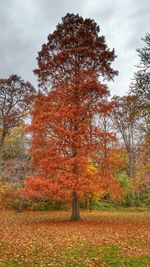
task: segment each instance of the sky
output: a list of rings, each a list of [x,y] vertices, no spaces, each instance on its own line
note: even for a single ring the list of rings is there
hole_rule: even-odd
[[[47,42],[47,36],[55,30],[56,26],[67,13],[79,14],[85,18],[90,18],[95,20],[100,27],[100,34],[105,36],[107,45],[110,49],[115,48],[117,57],[112,66],[119,71],[119,75],[115,79],[113,83],[112,82],[108,83],[111,95],[123,95],[127,93],[131,81],[139,63],[139,58],[136,49],[144,46],[144,42],[140,39],[145,36],[147,32],[150,32],[150,0],[85,0],[0,0],[0,78],[7,78],[12,74],[17,74],[37,88],[37,78],[33,73],[33,69],[37,68],[37,63],[36,59],[38,51],[40,51],[43,44]]]

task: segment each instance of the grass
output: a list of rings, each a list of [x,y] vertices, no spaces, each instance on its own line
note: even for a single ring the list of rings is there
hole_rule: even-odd
[[[20,213],[4,211],[0,213],[0,266],[5,267],[46,267],[50,266],[55,267],[103,267],[107,266],[130,267],[150,267],[150,215],[148,211],[128,210],[123,211],[94,211],[91,213],[87,211],[82,211],[82,220],[78,222],[71,222],[68,220],[69,216],[69,212],[26,212]]]
[[[118,267],[123,266],[128,267],[132,266],[137,267],[149,267],[150,265],[150,256],[138,256],[130,258],[131,257],[124,257],[120,254],[118,246],[100,247],[93,248],[89,246],[85,243],[82,247],[76,246],[74,246],[69,249],[64,250],[62,254],[61,252],[61,257],[54,258],[48,258],[43,261],[39,262],[34,259],[34,257],[30,259],[29,264],[28,266],[28,261],[18,261],[20,260],[14,261],[7,261],[1,266],[6,267],[12,267],[38,266],[57,266],[74,267],[83,266],[81,267],[96,266],[114,266]]]

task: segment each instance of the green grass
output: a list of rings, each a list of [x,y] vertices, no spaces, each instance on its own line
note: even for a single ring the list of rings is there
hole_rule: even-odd
[[[75,267],[80,266],[84,267],[95,266],[112,266],[119,267],[124,266],[128,267],[132,266],[137,267],[146,267],[150,266],[150,256],[136,257],[131,258],[122,256],[118,246],[116,245],[111,246],[107,247],[96,247],[94,248],[86,244],[81,247],[73,247],[69,250],[66,251],[67,261],[65,266],[68,267]]]
[[[135,207],[121,206],[115,205],[114,203],[106,201],[98,201],[100,200],[96,201],[96,199],[92,204],[91,208],[92,208],[93,212],[94,210],[105,211],[115,211],[113,212],[120,211],[134,211],[132,212],[139,211],[146,211],[150,210],[150,206],[144,206],[146,205],[138,207],[133,206]],[[87,210],[89,210],[89,204],[87,207]]]
[[[78,266],[85,267],[93,266],[96,267],[105,266],[126,267],[149,267],[150,265],[150,256],[132,257],[133,258],[127,257],[123,257],[117,245],[115,245],[107,247],[97,247],[93,248],[87,244],[83,244],[79,246],[73,246],[70,248],[63,251],[57,251],[57,257],[55,258],[48,258],[46,259],[40,263],[36,262],[34,258],[29,261],[26,258],[26,261],[7,261],[1,266],[4,267],[30,267],[34,266],[41,267],[52,266],[63,267],[61,266],[68,267],[80,267]]]

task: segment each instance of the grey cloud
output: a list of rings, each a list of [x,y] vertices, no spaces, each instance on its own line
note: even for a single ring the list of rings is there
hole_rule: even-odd
[[[41,48],[42,44],[46,42],[48,34],[53,31],[58,23],[61,22],[61,18],[68,12],[73,13],[78,13],[84,17],[92,17],[100,26],[101,32],[105,37],[109,47],[111,48],[115,47],[116,53],[118,56],[114,64],[114,67],[119,70],[119,75],[115,80],[114,84],[110,83],[110,87],[112,94],[124,94],[128,89],[132,76],[136,69],[134,65],[138,64],[138,57],[136,51],[137,48],[142,46],[143,44],[140,38],[145,36],[146,32],[149,32],[149,24],[150,2],[149,0],[138,1],[136,0],[128,0],[124,1],[116,0],[104,0],[106,1],[95,0],[13,0],[0,1],[0,77],[2,78],[14,73],[19,74],[23,79],[28,80],[36,86],[37,86],[36,76],[35,78],[32,71],[36,66],[36,59],[37,53]]]

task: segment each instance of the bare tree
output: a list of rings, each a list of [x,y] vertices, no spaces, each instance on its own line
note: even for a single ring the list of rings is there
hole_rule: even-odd
[[[120,135],[122,139],[126,149],[128,157],[128,173],[131,178],[135,177],[134,176],[135,161],[138,153],[139,145],[142,141],[143,140],[143,136],[141,133],[141,126],[142,122],[141,120],[138,100],[136,96],[132,95],[128,95],[128,96],[119,97],[119,96],[113,98],[113,99],[115,103],[114,108],[112,114],[112,119],[116,130]]]
[[[135,95],[138,99],[139,103],[139,108],[140,108],[142,112],[142,116],[144,120],[144,125],[143,130],[144,130],[146,134],[150,133],[150,33],[147,33],[144,39],[143,37],[142,40],[144,41],[145,45],[143,48],[137,50],[140,60],[140,62],[138,66],[137,65],[138,70],[134,75],[134,77],[130,87],[130,93]]]

